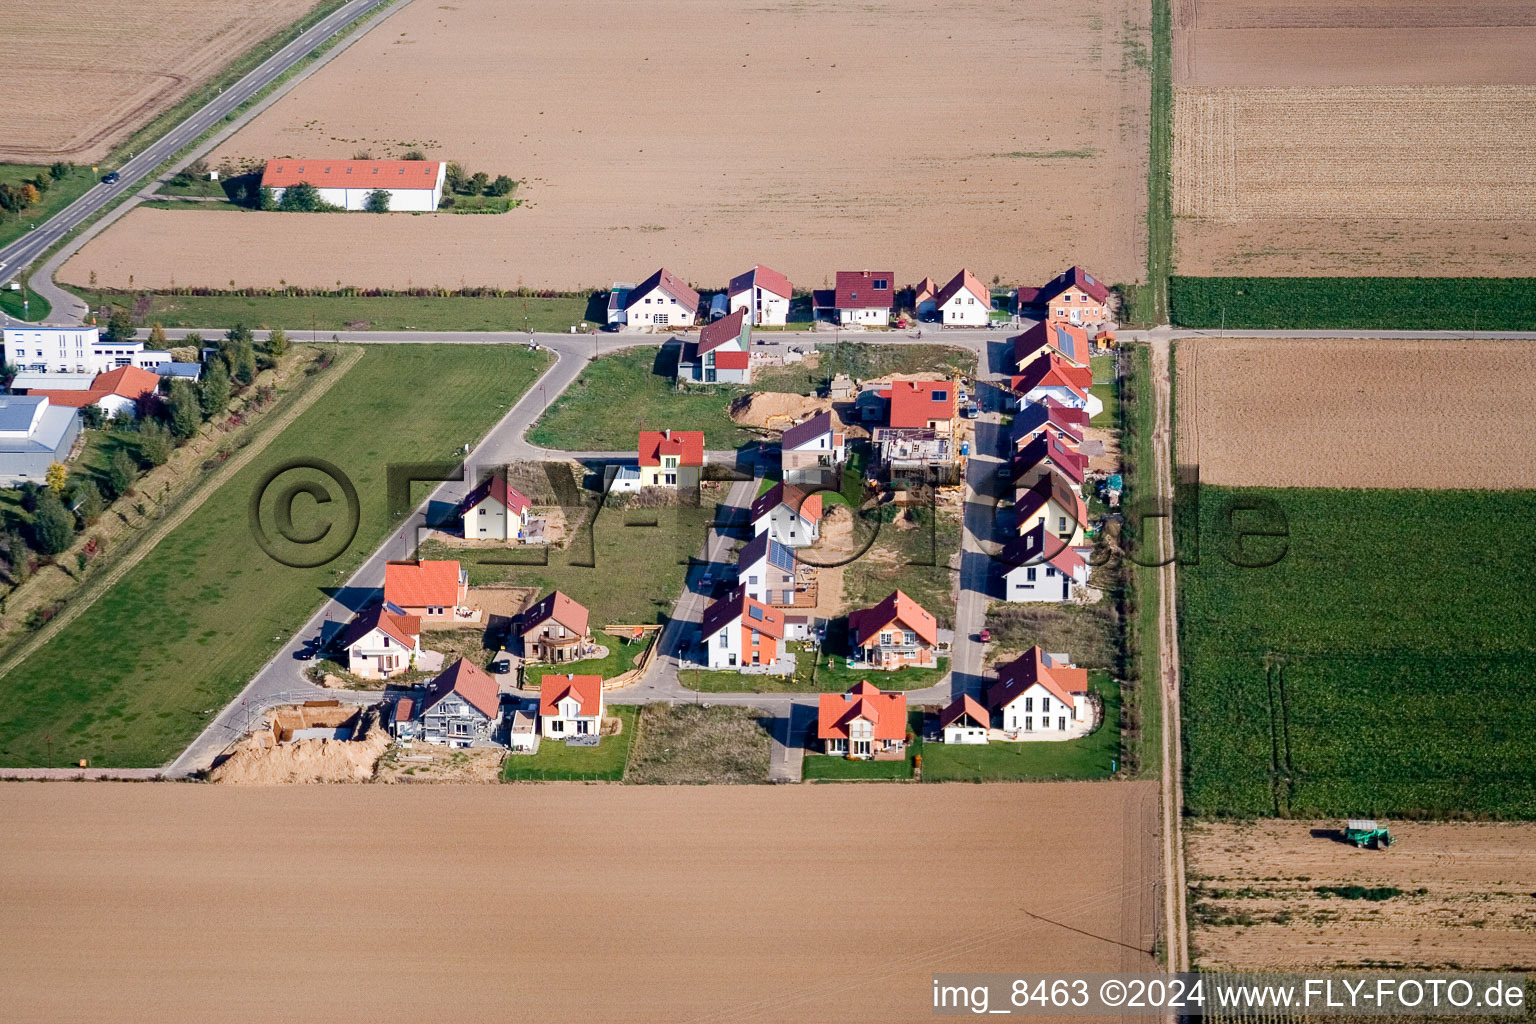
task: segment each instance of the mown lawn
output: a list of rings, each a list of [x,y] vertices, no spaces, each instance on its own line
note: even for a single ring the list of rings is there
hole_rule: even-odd
[[[1100,414],[1092,419],[1094,426],[1113,427],[1119,425],[1119,387],[1115,372],[1113,355],[1091,356],[1091,364],[1094,382],[1090,392],[1101,399],[1104,407]]]
[[[793,676],[750,674],[727,670],[690,669],[678,672],[680,683],[687,688],[706,693],[748,692],[757,693],[784,692],[845,692],[860,681],[867,680],[888,691],[922,689],[936,684],[949,671],[949,658],[940,658],[938,668],[907,668],[890,672],[845,667],[845,656],[831,655],[833,666],[828,668],[826,653],[818,659],[811,654],[799,650],[799,644],[795,644],[796,670]]]
[[[1530,758],[1536,718],[1529,682],[1536,671],[1536,604],[1531,601],[1529,553],[1536,548],[1536,492],[1247,489],[1205,487],[1200,494],[1199,563],[1180,567],[1181,640],[1188,807],[1207,815],[1505,817],[1536,818],[1536,772]],[[1289,536],[1237,538],[1235,530],[1283,529]],[[1243,504],[1265,506],[1258,511],[1233,511]]]
[[[923,756],[923,778],[924,782],[1106,779],[1117,769],[1120,755],[1120,693],[1118,684],[1107,672],[1090,672],[1090,686],[1102,695],[1105,703],[1105,720],[1095,732],[1080,739],[1058,742],[995,742],[975,745],[925,744]]]
[[[393,524],[384,500],[387,463],[449,458],[458,444],[479,438],[547,365],[547,354],[500,346],[388,346],[370,350],[248,466],[226,481],[204,504],[74,622],[0,681],[0,765],[70,765],[81,759],[114,767],[162,765],[175,757],[321,602],[324,588],[338,585],[378,544]],[[268,558],[253,539],[247,505],[266,471],[297,458],[324,458],[349,476],[359,493],[359,532],[334,562],[312,569],[291,569]],[[325,508],[302,496],[295,504],[295,531],[312,532],[326,524]],[[291,472],[281,481],[317,481],[334,495],[338,489],[322,477]],[[264,505],[263,522],[272,530],[270,503]]]
[[[618,717],[623,724],[619,736],[603,736],[597,746],[567,746],[562,740],[542,739],[536,754],[509,754],[502,772],[502,781],[620,781],[624,776],[637,725],[637,708],[630,706],[611,706],[605,708],[605,717]]]
[[[558,665],[544,664],[531,664],[524,667],[524,687],[539,689],[545,676],[586,675],[598,675],[607,680],[633,668],[635,660],[645,649],[643,644],[625,644],[617,638],[598,633],[594,637],[595,641],[610,647],[607,656]]]

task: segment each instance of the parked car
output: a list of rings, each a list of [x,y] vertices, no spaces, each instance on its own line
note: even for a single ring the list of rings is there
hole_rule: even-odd
[[[700,590],[707,593],[712,591],[715,582],[715,578],[712,572],[707,572],[700,578]]]
[[[964,417],[973,419],[977,417],[980,411],[978,403],[972,401],[966,404],[964,411]]]
[[[992,637],[989,629],[982,629],[977,636],[978,641],[982,643],[988,643],[991,641]]]
[[[115,184],[119,182],[120,178],[119,172],[113,171],[104,175],[101,180],[103,184]]]

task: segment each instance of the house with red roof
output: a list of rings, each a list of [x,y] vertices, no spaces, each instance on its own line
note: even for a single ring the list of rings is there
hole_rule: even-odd
[[[941,435],[949,435],[958,410],[958,387],[952,381],[920,381],[896,380],[879,395],[889,400],[889,426],[898,429],[930,429]]]
[[[1046,523],[1036,521],[1019,536],[1006,542],[999,556],[1003,569],[1004,596],[1007,601],[1062,603],[1073,599],[1075,589],[1085,587],[1088,581],[1089,567],[1083,555],[1091,549],[1076,548],[1050,531]]]
[[[781,659],[785,632],[784,613],[748,596],[744,587],[738,587],[729,594],[715,601],[706,608],[700,627],[700,641],[704,648],[705,660],[709,669],[725,669],[773,665]]]
[[[391,161],[300,159],[283,158],[266,162],[260,187],[270,189],[274,202],[280,202],[287,188],[303,183],[315,186],[322,201],[348,211],[368,210],[368,195],[377,189],[389,193],[389,211],[434,212],[442,200],[446,163],[431,161]]]
[[[424,741],[457,748],[498,746],[501,721],[501,699],[498,683],[491,675],[461,657],[431,681],[416,713],[419,723],[415,731],[417,737]]]
[[[967,269],[962,269],[934,296],[935,317],[945,326],[963,326],[984,327],[989,324],[992,307],[990,290],[984,285]]]
[[[936,318],[936,311],[935,298],[939,292],[939,287],[932,277],[926,277],[912,288],[912,298],[914,314],[919,320],[930,321]]]
[[[935,667],[938,662],[938,626],[935,617],[901,590],[895,590],[876,606],[850,612],[847,620],[850,645],[855,662],[872,669],[894,671],[908,666]]]
[[[948,744],[985,744],[989,742],[991,717],[986,708],[976,698],[963,693],[942,710],[937,719],[943,743]]]
[[[1010,431],[1014,451],[1021,449],[1043,433],[1050,432],[1057,434],[1067,444],[1074,446],[1082,444],[1089,421],[1089,415],[1085,409],[1074,409],[1048,398],[1026,404],[1015,416]]]
[[[1054,472],[1062,475],[1075,487],[1080,488],[1085,481],[1088,461],[1067,434],[1047,428],[1017,448],[1009,464],[1010,472],[1019,488],[1033,487],[1041,478]]]
[[[597,675],[545,675],[541,684],[538,713],[540,735],[548,739],[565,740],[574,737],[599,736],[604,709],[604,700],[601,677]]]
[[[1049,471],[1038,477],[1032,485],[1017,491],[1014,503],[1015,518],[1018,534],[1023,534],[1037,525],[1044,524],[1048,533],[1072,546],[1081,546],[1084,541],[1084,530],[1088,516],[1087,507],[1080,491],[1058,472]]]
[[[1036,645],[1019,658],[1000,667],[997,681],[987,691],[987,703],[990,711],[1000,716],[1003,736],[1012,740],[1067,740],[1084,735],[1093,728],[1095,714],[1089,693],[1087,670],[1072,666],[1066,655],[1045,653]]]
[[[419,617],[423,623],[450,623],[456,621],[456,609],[467,605],[467,572],[458,561],[434,561],[417,559],[413,561],[391,561],[385,565],[384,602],[397,606],[405,614]]]
[[[1076,367],[1089,367],[1091,355],[1091,345],[1086,328],[1064,321],[1041,322],[1035,324],[1010,341],[1015,366],[1022,368],[1041,356],[1055,353]]]
[[[1018,406],[1022,410],[1026,404],[1048,398],[1070,407],[1086,409],[1091,419],[1103,411],[1103,400],[1091,393],[1092,371],[1087,367],[1076,366],[1058,354],[1050,352],[1040,355],[1022,367],[1011,379],[1011,388],[1019,395]]]
[[[49,404],[56,407],[84,408],[90,406],[100,408],[107,419],[122,416],[133,417],[137,415],[139,402],[143,397],[156,395],[161,378],[158,374],[129,364],[100,374],[93,379],[89,388],[77,389],[19,388],[19,392],[31,396],[42,396],[49,399]]]
[[[594,650],[591,634],[588,609],[557,589],[522,612],[519,628],[525,662],[562,663],[576,661],[589,656]]]
[[[885,693],[867,681],[862,681],[844,694],[820,694],[818,707],[817,736],[826,754],[861,759],[898,759],[905,756],[908,728],[906,695],[902,693]]]
[[[364,679],[387,679],[413,668],[422,651],[420,644],[421,619],[388,604],[375,603],[354,616],[337,641],[336,646],[345,652],[348,672]]]
[[[704,462],[704,435],[702,431],[677,431],[669,428],[661,431],[640,431],[638,437],[638,457],[641,487],[676,487],[693,488],[699,486]]]
[[[824,514],[822,494],[808,493],[797,485],[780,482],[758,497],[750,509],[750,522],[755,536],[766,533],[781,545],[792,548],[810,545],[818,539],[820,524]]]
[[[793,291],[791,283],[785,275],[759,264],[751,270],[732,279],[727,287],[728,307],[731,311],[746,310],[748,323],[755,326],[782,326],[787,324]]]
[[[1022,315],[1039,314],[1044,320],[1064,320],[1074,324],[1102,324],[1111,321],[1108,288],[1081,267],[1072,266],[1041,288],[1020,288],[1018,294],[1018,312]]]
[[[867,271],[837,271],[834,289],[813,291],[814,312],[818,319],[830,319],[843,326],[888,326],[895,301],[894,273],[890,271]]]
[[[528,498],[508,484],[503,474],[495,472],[468,494],[460,503],[458,510],[465,539],[490,540],[520,540],[525,538],[528,525],[532,517],[532,505]]]
[[[625,300],[624,320],[630,327],[659,328],[691,327],[695,324],[701,300],[699,294],[674,274],[662,267],[641,283],[628,290]]]
[[[752,327],[745,308],[738,308],[727,316],[701,327],[697,341],[686,341],[680,354],[677,373],[679,380],[696,382],[745,384],[751,381],[750,343]]]

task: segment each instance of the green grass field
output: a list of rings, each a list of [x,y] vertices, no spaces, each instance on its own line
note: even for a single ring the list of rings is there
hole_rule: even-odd
[[[594,303],[587,296],[570,298],[354,296],[261,296],[221,295],[205,296],[153,294],[142,325],[157,323],[170,328],[219,328],[239,322],[256,329],[281,326],[297,339],[309,341],[308,331],[319,331],[319,340],[329,340],[326,334],[351,330],[514,331],[566,332],[584,320],[591,326]],[[132,308],[134,295],[109,292],[103,296],[87,288],[70,288],[95,308],[99,298],[109,305]]]
[[[1536,817],[1536,776],[1530,757],[1536,710],[1528,689],[1536,664],[1536,606],[1530,599],[1529,552],[1536,547],[1536,492],[1248,490],[1205,487],[1200,496],[1199,564],[1180,569],[1186,797],[1190,810],[1206,815]],[[1235,499],[1272,502],[1288,522],[1289,540],[1249,536],[1238,551],[1225,513]],[[1272,511],[1235,513],[1239,528],[1248,531],[1279,524]],[[1241,568],[1227,559],[1253,564],[1274,558],[1284,543],[1283,558],[1268,568]]]
[[[51,312],[51,305],[48,300],[25,284],[21,290],[11,291],[8,284],[0,293],[0,311],[11,317],[36,323],[46,320]]]
[[[559,740],[542,739],[537,754],[509,754],[502,771],[502,781],[620,781],[624,775],[637,726],[637,708],[629,706],[607,706],[605,716],[619,718],[623,723],[619,736],[603,736],[598,745],[591,747],[572,747]]]
[[[1234,330],[1269,329],[1536,330],[1536,278],[1476,278],[1346,277],[1308,278],[1173,277],[1170,284],[1172,322],[1178,326]]]
[[[1125,649],[1125,677],[1128,682],[1122,695],[1127,749],[1142,777],[1157,777],[1161,764],[1161,702],[1156,683],[1160,676],[1161,637],[1158,627],[1158,569],[1132,563],[1126,566]],[[1126,489],[1122,495],[1123,509],[1154,493],[1153,468],[1153,388],[1148,347],[1138,344],[1129,355],[1128,371],[1121,383],[1121,461]],[[1159,560],[1153,520],[1135,540],[1141,562],[1151,563]]]
[[[974,745],[925,744],[923,755],[923,782],[1108,779],[1120,765],[1120,689],[1107,672],[1089,672],[1090,686],[1102,695],[1105,703],[1105,720],[1095,732],[1083,738],[1064,742],[997,742]]]
[[[728,670],[685,670],[679,672],[679,681],[684,687],[705,693],[722,692],[828,692],[843,693],[862,680],[869,680],[888,692],[922,689],[936,684],[949,670],[949,658],[940,658],[938,668],[906,668],[892,672],[847,668],[844,657],[832,656],[833,666],[828,668],[826,654],[815,660],[811,654],[799,651],[796,643],[796,672],[792,676],[749,674]]]
[[[1099,415],[1093,419],[1094,426],[1111,427],[1119,424],[1119,388],[1114,366],[1115,359],[1114,355],[1100,355],[1091,357],[1094,384],[1090,392],[1101,399],[1103,403],[1103,409]]]
[[[51,182],[48,192],[42,194],[38,203],[18,213],[0,211],[0,247],[7,246],[69,205],[97,183],[98,175],[93,173],[88,165],[75,168],[63,178]],[[0,182],[15,186],[40,174],[48,176],[48,165],[0,164]]]
[[[609,650],[607,656],[558,665],[532,664],[525,666],[524,686],[533,689],[541,688],[545,676],[563,677],[567,674],[584,675],[598,675],[604,679],[609,679],[633,668],[635,659],[643,652],[644,646],[640,644],[625,644],[617,638],[598,634],[595,641],[607,646]]]
[[[0,680],[0,765],[67,765],[82,759],[113,767],[154,766],[173,759],[320,603],[323,588],[339,585],[392,528],[384,495],[386,463],[450,458],[456,444],[479,438],[547,365],[547,355],[504,346],[393,346],[370,349],[331,389],[159,544],[146,558],[50,642]],[[265,555],[252,537],[247,503],[268,469],[305,456],[325,458],[351,477],[360,497],[360,531],[335,563],[312,569],[286,568]],[[324,523],[310,498],[299,499],[294,516],[296,531],[313,531]]]

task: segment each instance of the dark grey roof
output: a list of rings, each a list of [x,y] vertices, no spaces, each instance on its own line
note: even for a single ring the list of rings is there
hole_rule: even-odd
[[[832,415],[830,411],[824,411],[803,422],[785,430],[780,443],[783,449],[793,449],[832,429]]]
[[[795,557],[790,549],[769,537],[768,532],[756,536],[743,547],[738,554],[738,568],[750,567],[765,559],[769,565],[792,574],[795,570]]]

